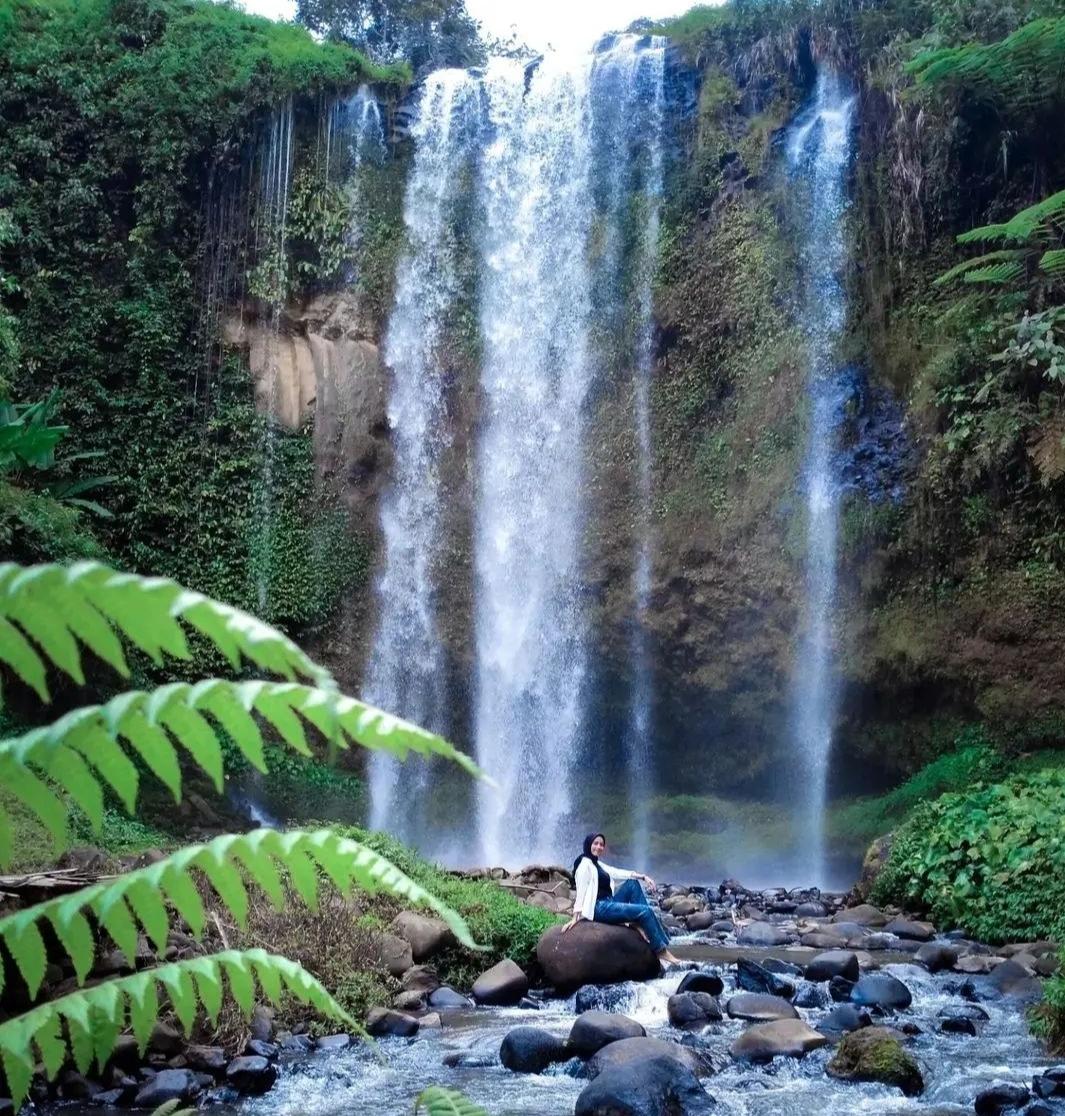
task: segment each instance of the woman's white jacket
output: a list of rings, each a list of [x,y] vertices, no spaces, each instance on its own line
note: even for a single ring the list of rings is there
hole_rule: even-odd
[[[575,884],[576,894],[573,909],[574,915],[590,920],[594,919],[595,906],[598,892],[598,876],[595,863],[585,855],[580,861],[575,872]],[[640,877],[638,872],[611,866],[600,860],[599,865],[611,878],[612,889],[616,889],[617,883],[625,880]]]

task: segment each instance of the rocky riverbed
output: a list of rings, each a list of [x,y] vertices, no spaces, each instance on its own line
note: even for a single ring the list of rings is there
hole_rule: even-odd
[[[671,926],[683,967],[642,980],[653,969],[638,937],[627,929],[585,925],[560,939],[556,928],[545,934],[538,953],[542,972],[526,975],[506,961],[475,985],[472,996],[440,985],[430,964],[411,966],[394,1005],[372,1011],[366,1023],[379,1037],[375,1050],[344,1035],[321,1040],[274,1032],[260,1016],[257,1036],[239,1063],[182,1053],[133,1074],[140,1090],[164,1073],[189,1075],[190,1095],[230,1116],[409,1114],[416,1093],[432,1083],[458,1088],[494,1116],[686,1116],[709,1112],[749,1116],[800,1116],[817,1113],[1024,1113],[1029,1116],[1065,1113],[1065,1067],[1056,1067],[1029,1033],[1025,1014],[1041,993],[1040,979],[1057,965],[1053,943],[1020,943],[997,950],[890,911],[811,892],[749,892],[731,881],[718,889],[664,888],[662,915]],[[98,1094],[91,1109],[135,1099],[129,1086],[121,1098]],[[625,936],[622,950],[603,936]]]

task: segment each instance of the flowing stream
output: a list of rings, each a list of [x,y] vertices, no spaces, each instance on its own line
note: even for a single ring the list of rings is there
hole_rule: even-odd
[[[834,467],[839,408],[834,352],[845,323],[847,309],[842,277],[848,258],[843,218],[847,207],[846,177],[851,151],[853,96],[832,71],[821,69],[813,102],[793,128],[786,150],[793,175],[804,192],[804,240],[802,254],[805,285],[801,303],[801,319],[808,343],[810,414],[805,471],[803,481],[806,512],[805,625],[797,657],[793,723],[801,767],[796,789],[798,824],[794,877],[823,886],[827,884],[824,827],[828,767],[837,702],[833,654],[832,614],[836,596],[839,493]]]

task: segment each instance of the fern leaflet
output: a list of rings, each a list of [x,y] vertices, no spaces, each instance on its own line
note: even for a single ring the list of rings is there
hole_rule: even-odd
[[[486,1110],[468,1100],[461,1092],[440,1086],[431,1086],[420,1093],[415,1102],[415,1116],[424,1112],[426,1116],[487,1116]]]
[[[277,1004],[285,993],[356,1030],[355,1023],[317,980],[295,962],[260,950],[234,951],[172,963],[74,992],[39,1006],[0,1025],[0,1059],[16,1109],[26,1097],[38,1058],[51,1078],[71,1056],[82,1074],[94,1063],[102,1069],[113,1050],[117,1036],[129,1025],[144,1050],[158,1014],[160,988],[168,997],[186,1033],[190,1031],[200,1004],[214,1020],[221,1002],[223,975],[234,999],[247,1016],[252,1012],[256,981],[265,997]]]
[[[478,949],[463,918],[400,871],[394,864],[368,847],[328,830],[280,832],[261,828],[245,835],[224,835],[204,844],[188,846],[153,864],[30,907],[0,919],[0,939],[15,962],[31,996],[37,995],[45,974],[46,949],[40,926],[48,922],[72,959],[79,983],[83,983],[92,968],[95,950],[87,916],[91,915],[108,933],[133,966],[139,929],[143,929],[160,955],[166,949],[170,922],[165,903],[169,902],[198,938],[205,926],[205,912],[192,870],[202,875],[242,926],[249,910],[244,878],[256,883],[279,910],[284,902],[281,868],[305,902],[315,909],[319,872],[325,874],[344,895],[356,888],[372,893],[385,892],[405,902],[430,907],[449,925],[462,945]],[[4,982],[0,967],[0,992]]]

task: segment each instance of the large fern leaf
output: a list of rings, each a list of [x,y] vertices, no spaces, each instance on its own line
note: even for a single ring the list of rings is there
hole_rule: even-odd
[[[935,280],[933,285],[944,286],[960,279],[965,282],[988,281],[987,273],[993,270],[1002,277],[997,281],[1003,282],[1017,278],[1024,272],[1025,251],[1018,249],[1001,249],[968,259],[954,266]],[[972,279],[973,273],[981,273],[981,278],[977,280]]]
[[[388,751],[402,760],[412,753],[449,759],[476,777],[483,777],[475,762],[442,738],[333,690],[298,683],[209,679],[195,684],[175,683],[154,690],[123,693],[105,704],[77,709],[54,723],[0,742],[0,783],[32,810],[49,830],[58,849],[64,847],[67,831],[66,808],[51,786],[61,787],[79,805],[97,831],[103,820],[105,786],[110,788],[131,813],[135,808],[140,778],[129,753],[137,754],[178,799],[181,791],[181,771],[174,740],[222,791],[224,771],[217,727],[223,729],[258,770],[266,771],[261,735],[255,714],[271,725],[292,748],[309,756],[304,724],[310,724],[332,743],[345,748],[352,742],[370,749]],[[10,859],[9,819],[0,804],[0,865]]]
[[[297,647],[288,637],[246,613],[186,589],[171,580],[119,573],[99,563],[83,562],[71,566],[47,565],[24,567],[9,563],[0,563],[0,660],[47,701],[46,661],[50,661],[80,684],[84,681],[82,654],[85,646],[125,677],[130,675],[119,635],[160,663],[166,655],[184,659],[190,657],[183,624],[202,633],[237,669],[245,659],[270,673],[288,678],[302,676],[324,689],[336,686],[331,675]]]
[[[249,908],[244,879],[251,879],[280,910],[284,900],[281,869],[308,906],[316,907],[319,871],[325,874],[344,895],[356,888],[372,893],[385,892],[407,903],[431,907],[451,928],[460,942],[472,949],[478,949],[463,918],[372,849],[329,830],[280,832],[261,828],[245,835],[223,835],[203,844],[189,846],[153,864],[30,907],[0,919],[0,937],[33,997],[37,994],[45,975],[46,949],[40,926],[48,922],[71,958],[80,984],[87,978],[94,960],[94,940],[86,915],[92,915],[133,963],[141,928],[160,954],[165,950],[169,931],[168,900],[198,937],[205,927],[205,911],[192,874],[201,873],[236,919],[243,925]],[[0,966],[0,992],[4,982]]]
[[[431,1086],[420,1093],[415,1102],[415,1116],[419,1116],[424,1112],[425,1116],[487,1116],[486,1110],[467,1099],[461,1092],[440,1086]]]
[[[248,1016],[253,1009],[256,982],[265,998],[277,1004],[285,993],[354,1029],[357,1025],[318,982],[297,963],[261,950],[231,951],[165,965],[78,991],[49,1002],[0,1025],[0,1059],[16,1109],[26,1096],[38,1059],[52,1077],[70,1057],[84,1074],[94,1062],[102,1068],[113,1051],[117,1037],[129,1025],[144,1049],[158,1015],[160,989],[164,992],[187,1033],[191,1028],[201,1004],[211,1019],[216,1021],[223,997],[223,975],[231,996]]]
[[[1065,225],[1065,191],[1060,191],[1020,211],[1007,221],[976,228],[958,236],[958,242],[964,244],[983,241],[1025,244],[1037,237],[1060,239],[1062,229]]]

